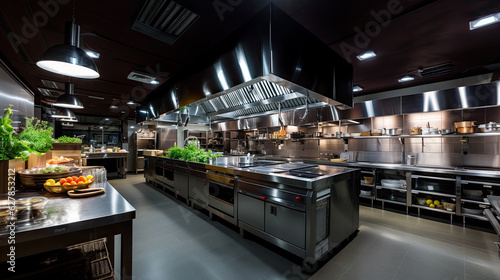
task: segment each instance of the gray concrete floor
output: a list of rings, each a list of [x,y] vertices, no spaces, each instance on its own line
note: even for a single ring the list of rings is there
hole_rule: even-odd
[[[190,209],[184,202],[178,201],[145,183],[143,175],[127,175],[127,179],[110,180],[110,183],[137,209],[137,216],[134,222],[133,279],[231,279],[287,279],[291,280],[314,279],[406,279],[450,279],[454,280],[465,279],[496,280],[500,279],[500,260],[493,242],[499,240],[495,234],[368,207],[360,206],[360,226],[358,236],[326,263],[314,275],[303,275],[295,259],[270,246],[256,238],[244,239],[235,230],[217,221],[210,221],[205,213]]]

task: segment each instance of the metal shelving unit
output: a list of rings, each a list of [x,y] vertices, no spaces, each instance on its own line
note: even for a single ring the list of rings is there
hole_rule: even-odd
[[[156,149],[157,133],[156,131],[149,131],[145,132],[136,132],[132,134],[131,147],[130,145],[131,152],[133,156],[134,168],[136,174],[141,171],[144,171],[144,150],[151,149]],[[155,136],[150,137],[151,132]]]

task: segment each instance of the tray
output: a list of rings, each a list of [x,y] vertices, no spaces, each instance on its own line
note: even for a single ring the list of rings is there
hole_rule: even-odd
[[[81,168],[77,167],[65,167],[69,170],[67,172],[55,173],[37,173],[41,168],[34,168],[22,170],[18,172],[20,180],[22,185],[29,187],[43,187],[44,183],[49,179],[59,180],[60,179],[73,176],[81,176],[82,172]]]

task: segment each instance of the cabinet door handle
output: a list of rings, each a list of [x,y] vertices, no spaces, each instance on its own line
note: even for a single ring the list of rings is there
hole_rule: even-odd
[[[277,213],[277,208],[274,206],[270,206],[270,214],[275,215],[276,217]]]

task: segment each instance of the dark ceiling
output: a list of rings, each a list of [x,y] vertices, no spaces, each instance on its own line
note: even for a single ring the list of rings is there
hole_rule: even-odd
[[[498,71],[500,67],[500,23],[470,31],[468,21],[500,11],[500,1],[484,0],[443,0],[439,1],[417,0],[362,0],[358,1],[282,0],[273,0],[273,2],[350,62],[354,68],[354,84],[362,86],[364,90],[354,95],[361,95]],[[71,79],[75,86],[75,91],[86,108],[74,111],[78,114],[100,116],[124,116],[133,117],[135,106],[126,104],[130,99],[139,102],[158,86],[127,80],[127,75],[133,70],[151,74],[162,83],[198,59],[213,46],[267,5],[270,0],[213,0],[207,1],[175,0],[180,4],[198,14],[199,18],[186,30],[172,46],[131,29],[145,1],[91,0],[78,0],[75,6],[76,23],[81,26],[82,48],[100,52],[100,58],[96,60],[101,77],[93,80]],[[56,90],[44,90],[55,97],[44,95],[39,89],[46,89],[57,85],[61,91],[67,78],[45,71],[35,65],[36,61],[48,47],[62,43],[64,38],[64,22],[71,21],[72,0],[2,0],[0,23],[0,57],[19,75],[36,95],[36,102],[43,105],[52,103],[60,92]],[[447,64],[439,75],[428,77],[419,77],[417,69]],[[358,61],[355,56],[372,49],[378,56],[364,61]],[[416,76],[414,81],[399,83],[398,78],[408,74]],[[12,44],[12,37],[17,38],[18,48]],[[108,109],[112,105],[116,105],[118,109]]]

